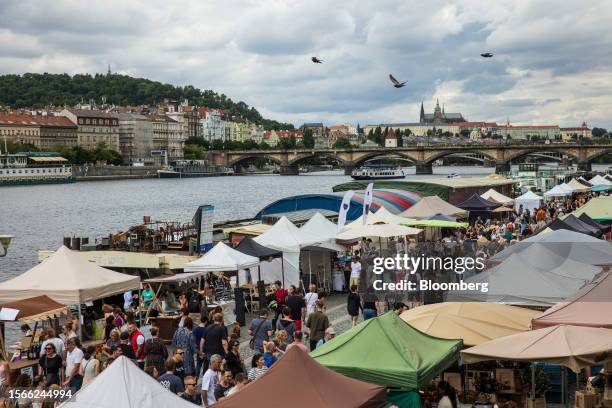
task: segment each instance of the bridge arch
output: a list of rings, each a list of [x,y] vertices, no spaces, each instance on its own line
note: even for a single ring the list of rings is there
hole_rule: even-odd
[[[309,158],[316,157],[324,157],[329,158],[335,160],[339,162],[343,165],[347,164],[346,160],[342,159],[342,158],[335,154],[330,152],[324,152],[313,150],[312,152],[300,154],[290,160],[289,160],[288,164],[291,165],[298,164],[302,161]]]
[[[593,154],[592,154],[586,158],[586,162],[590,163],[591,162],[595,159],[606,154],[612,154],[612,147],[609,147]]]
[[[437,160],[444,157],[454,154],[479,154],[492,161],[492,162],[496,162],[496,158],[490,154],[486,153],[481,150],[474,148],[476,149],[467,149],[447,150],[436,153],[426,159],[424,163],[432,163]]]
[[[228,163],[228,166],[233,166],[240,165],[244,163],[255,159],[262,158],[266,159],[275,163],[279,165],[283,164],[281,160],[273,156],[265,154],[248,154],[246,155],[240,156],[230,160]]]
[[[514,153],[510,155],[505,157],[504,162],[509,163],[519,158],[535,153],[539,153],[552,152],[561,153],[571,157],[578,162],[581,161],[579,157],[568,149],[558,148],[550,148],[541,146],[540,147],[528,148]]]
[[[359,167],[363,165],[366,161],[378,158],[383,158],[392,155],[398,156],[402,159],[408,160],[414,164],[418,161],[416,157],[411,156],[411,155],[404,152],[395,151],[391,150],[385,151],[379,151],[371,153],[366,154],[362,156],[355,160],[354,160],[353,164],[355,167]]]

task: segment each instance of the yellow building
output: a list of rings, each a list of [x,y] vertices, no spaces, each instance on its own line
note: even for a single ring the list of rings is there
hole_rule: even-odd
[[[118,119],[111,114],[97,110],[75,109],[65,109],[59,114],[66,117],[78,127],[77,132],[77,142],[78,146],[91,150],[95,149],[100,143],[104,143],[108,148],[120,152],[119,137],[119,128]]]

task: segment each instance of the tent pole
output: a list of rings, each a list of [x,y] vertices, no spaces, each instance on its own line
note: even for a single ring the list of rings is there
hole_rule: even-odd
[[[536,363],[532,362],[531,365],[531,374],[532,386],[531,393],[532,407],[530,408],[535,408],[535,399],[536,401],[535,394],[536,390],[535,389],[536,385],[535,366]]]
[[[284,253],[283,256],[281,258],[281,263],[282,281],[283,287],[285,287],[285,274],[284,257]]]
[[[82,330],[81,317],[82,319],[81,310],[81,305],[80,300],[78,306],[77,310],[78,322],[77,328],[78,326],[78,333],[79,339],[82,343],[83,336],[82,335]]]
[[[309,257],[308,256],[309,262],[309,285],[312,284],[312,276],[311,259],[311,251],[308,251]]]

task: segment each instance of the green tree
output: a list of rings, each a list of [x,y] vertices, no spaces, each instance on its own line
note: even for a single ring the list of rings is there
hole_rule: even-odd
[[[594,127],[591,132],[593,137],[598,138],[602,137],[607,134],[607,130],[603,128]]]
[[[186,144],[184,150],[184,158],[188,160],[203,160],[205,157],[205,150],[202,146],[194,144]]]
[[[315,144],[315,141],[313,135],[312,129],[308,128],[306,128],[303,133],[302,140],[304,147],[310,149],[314,148]]]
[[[224,145],[223,141],[219,139],[216,139],[212,141],[211,146],[211,150],[224,150]]]
[[[201,137],[190,137],[185,141],[185,145],[195,145],[203,147],[206,151],[210,149],[210,142]]]
[[[350,141],[344,138],[338,138],[333,145],[333,148],[336,149],[347,149],[352,148]]]
[[[264,141],[263,141],[258,144],[258,149],[263,150],[270,150],[272,148],[269,144]]]

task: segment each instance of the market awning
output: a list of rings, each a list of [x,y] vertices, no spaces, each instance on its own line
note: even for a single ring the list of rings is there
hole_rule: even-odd
[[[222,242],[219,242],[208,252],[200,258],[185,265],[184,272],[209,272],[236,271],[249,268],[254,267],[259,265],[259,259],[255,257],[247,255],[228,246]]]
[[[446,302],[420,306],[406,311],[400,315],[401,319],[422,332],[435,337],[449,339],[462,339],[465,346],[473,346],[497,338],[529,330],[532,319],[539,316],[541,312],[519,307],[494,303],[478,302]]]
[[[56,301],[65,305],[79,304],[136,289],[140,288],[140,278],[103,268],[92,262],[88,262],[75,252],[63,246],[50,257],[24,273],[10,280],[0,283],[0,300],[7,301],[19,300],[38,295],[46,295]]]
[[[143,282],[150,283],[162,283],[160,284],[169,283],[178,283],[193,282],[201,277],[206,274],[203,272],[192,272],[188,273],[183,273],[172,275],[165,275],[157,277],[144,280]]]
[[[405,221],[400,225],[410,226],[425,227],[448,228],[466,228],[470,225],[466,222],[449,221],[432,219],[422,219],[420,220]]]
[[[441,214],[455,216],[466,216],[468,212],[451,204],[443,200],[437,196],[428,196],[424,197],[411,207],[399,215],[408,218],[428,218],[437,214]]]
[[[489,189],[484,193],[480,195],[483,198],[488,201],[493,201],[502,204],[506,205],[510,205],[515,201],[511,198],[504,195],[493,189]]]
[[[578,373],[583,368],[612,361],[612,330],[603,328],[597,328],[560,325],[556,326],[524,332],[496,339],[461,351],[461,360],[463,364],[492,360],[501,360],[535,362],[542,362],[563,365]]]
[[[162,263],[167,264],[169,269],[174,270],[179,269],[183,269],[184,265],[196,259],[196,256],[181,255],[173,253],[159,253],[155,254],[147,253],[109,250],[107,251],[76,251],[75,254],[90,262],[94,262],[99,266],[107,268],[126,268],[149,269],[159,269]],[[52,255],[55,251],[38,251],[38,258],[39,262],[47,258]]]
[[[244,237],[240,242],[234,249],[247,255],[259,258],[261,262],[262,261],[282,257],[282,251],[266,247],[256,242],[253,238],[249,237]]]
[[[11,302],[0,305],[0,310],[5,309],[11,309],[19,311],[13,320],[1,320],[4,321],[20,321],[25,323],[29,323],[39,321],[56,318],[68,314],[68,308],[45,295],[44,295]]]
[[[338,336],[334,340],[322,345],[312,352],[311,356],[319,363],[343,375],[364,381],[389,387],[416,389],[429,383],[432,379],[457,361],[462,344],[462,340],[449,340],[432,337],[413,328],[398,317],[394,312],[390,311],[381,316],[367,320]]]
[[[353,228],[348,228],[336,235],[336,240],[351,240],[358,239],[362,237],[379,237],[383,238],[413,235],[419,234],[423,230],[419,229],[392,224],[375,224],[373,225],[357,226]]]
[[[35,162],[56,162],[54,163],[61,162],[68,162],[68,160],[62,157],[29,157],[28,159]]]
[[[600,222],[608,223],[612,222],[612,196],[601,196],[594,198],[589,201],[581,207],[571,213],[578,218],[582,213],[586,214],[594,220]]]

